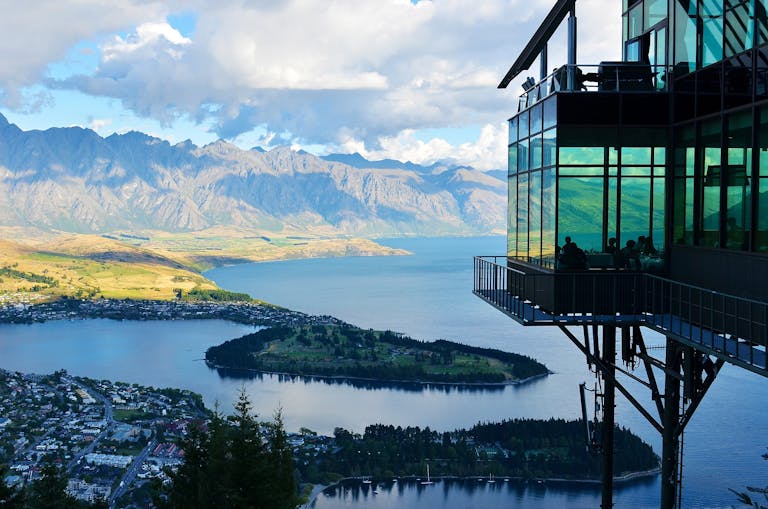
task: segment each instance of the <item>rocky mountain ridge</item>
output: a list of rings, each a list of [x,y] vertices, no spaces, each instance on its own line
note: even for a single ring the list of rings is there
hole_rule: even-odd
[[[24,132],[0,115],[0,227],[25,227],[81,233],[153,230],[176,232],[196,231],[217,226],[233,226],[268,232],[289,230],[372,237],[395,235],[460,235],[499,232],[505,229],[506,183],[496,172],[484,173],[471,168],[434,165],[427,167],[393,161],[368,162],[346,156],[321,158],[286,148],[243,150],[222,140],[200,147],[188,141],[174,144],[135,131],[103,138],[92,130],[75,127]]]

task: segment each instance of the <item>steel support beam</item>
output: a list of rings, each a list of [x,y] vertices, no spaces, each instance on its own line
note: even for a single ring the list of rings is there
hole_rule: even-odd
[[[675,509],[678,484],[678,462],[679,440],[678,426],[680,421],[680,391],[681,381],[677,376],[672,376],[670,372],[679,373],[681,366],[681,345],[672,339],[666,338],[666,358],[664,408],[662,439],[662,468],[660,509]]]
[[[603,325],[603,363],[609,372],[604,381],[604,388],[602,434],[603,473],[601,509],[612,509],[613,505],[614,448],[615,408],[615,391],[616,387],[615,380],[616,340],[616,330],[615,326]]]

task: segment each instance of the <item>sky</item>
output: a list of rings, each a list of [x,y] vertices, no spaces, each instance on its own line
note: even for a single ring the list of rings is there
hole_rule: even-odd
[[[24,130],[76,126],[93,129],[102,136],[136,130],[176,143],[189,139],[199,146],[224,138],[242,148],[288,146],[317,154],[358,152],[372,160],[389,158],[426,164],[444,160],[485,169],[506,168],[507,120],[515,111],[521,82],[528,74],[538,78],[538,63],[502,91],[496,87],[555,0],[31,0],[0,0],[0,112]],[[579,64],[620,59],[620,0],[577,0]],[[565,62],[565,22],[548,49],[550,68]]]

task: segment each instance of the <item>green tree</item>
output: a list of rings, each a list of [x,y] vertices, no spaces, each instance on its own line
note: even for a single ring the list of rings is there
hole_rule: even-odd
[[[217,409],[207,426],[192,427],[182,445],[186,459],[176,473],[171,475],[172,483],[165,502],[160,504],[169,508],[228,508],[289,509],[297,507],[297,498],[293,460],[284,429],[281,414],[277,413],[274,422],[261,424],[251,410],[251,404],[243,388],[235,406],[233,415],[224,420]]]
[[[32,483],[27,494],[27,508],[32,509],[66,509],[73,508],[78,506],[77,500],[66,493],[67,479],[64,472],[54,461],[53,456],[46,456],[43,460],[41,471],[41,478]]]
[[[0,507],[4,509],[20,509],[24,507],[24,502],[23,491],[13,488],[8,486],[5,481],[8,471],[6,466],[0,464]]]

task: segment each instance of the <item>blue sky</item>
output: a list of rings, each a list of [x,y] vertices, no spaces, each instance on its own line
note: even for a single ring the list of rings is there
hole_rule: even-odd
[[[0,24],[0,112],[25,130],[76,125],[92,128],[103,136],[136,129],[174,142],[190,139],[200,145],[223,138],[244,148],[286,145],[316,153],[357,151],[372,159],[387,157],[424,163],[446,159],[487,169],[505,166],[506,120],[514,111],[519,83],[504,91],[495,87],[554,0],[335,0],[202,1],[198,0],[117,0],[106,3],[99,0],[31,0],[5,9]],[[579,0],[580,62],[616,59],[619,45],[619,2],[613,0]],[[549,62],[556,62],[563,51],[552,44]]]

